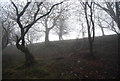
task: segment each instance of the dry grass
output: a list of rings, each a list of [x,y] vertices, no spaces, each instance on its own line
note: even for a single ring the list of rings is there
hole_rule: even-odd
[[[77,43],[76,40],[68,40],[62,41],[56,42],[58,41],[52,42],[49,46],[45,46],[45,44],[44,43],[40,44],[35,44],[31,46],[28,46],[30,50],[33,54],[37,60],[39,64],[26,68],[23,66],[24,62],[24,54],[19,51],[13,46],[8,47],[4,50],[3,51],[3,79],[87,79],[85,78],[94,79],[113,79],[118,78],[118,51],[117,44],[118,44],[116,35],[110,35],[112,36],[98,37],[95,38],[94,47],[94,55],[98,58],[96,59],[89,59],[89,52],[87,39],[79,39]]]

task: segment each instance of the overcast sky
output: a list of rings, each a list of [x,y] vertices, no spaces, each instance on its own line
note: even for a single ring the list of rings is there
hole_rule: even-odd
[[[73,8],[74,9],[70,10],[71,16],[70,15],[69,20],[66,21],[68,21],[67,24],[68,28],[73,28],[71,29],[75,31],[70,31],[68,35],[63,36],[63,39],[76,39],[79,33],[80,29],[79,21],[77,21],[77,17],[75,15],[77,14],[73,11],[75,11],[75,7],[74,6],[76,5],[73,4]],[[50,41],[59,40],[58,36],[53,33],[52,32],[51,30],[49,37],[50,39]],[[105,33],[105,35],[116,34],[114,32],[109,29],[104,29]],[[99,27],[94,27],[96,28],[95,32],[96,30],[96,36],[101,36],[102,34],[102,33]],[[44,41],[44,36],[43,36],[37,41],[42,42]],[[9,0],[0,0],[0,2],[9,2]],[[77,4],[77,0],[71,0],[72,2],[76,2]],[[82,34],[81,35],[80,33],[79,38],[82,38]],[[100,0],[94,0],[97,1],[102,1]],[[108,0],[111,1],[116,1],[114,0]],[[87,38],[87,33],[85,35]],[[53,1],[57,1],[59,0],[55,0]],[[19,0],[21,1],[23,0]],[[85,21],[84,23],[86,23]]]

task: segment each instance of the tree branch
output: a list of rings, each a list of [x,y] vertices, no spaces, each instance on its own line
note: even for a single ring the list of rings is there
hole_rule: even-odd
[[[30,24],[29,24],[26,26],[24,27],[27,28],[25,32],[25,35],[34,23],[35,24],[39,19],[40,19],[46,16],[51,12],[54,7],[58,5],[63,3],[64,2],[59,2],[61,3],[54,4],[47,13],[41,16],[35,20]]]
[[[18,14],[18,9],[16,5],[15,5],[13,1],[12,3],[12,0],[11,1],[12,5],[15,7],[16,11],[17,18],[17,22],[20,28],[21,28],[22,30],[23,26],[20,21],[20,17],[21,17],[19,13]]]
[[[25,6],[21,12],[20,12],[19,16],[22,16],[30,4],[32,2],[27,2]]]
[[[12,5],[15,7],[16,11],[16,15],[19,15],[17,6],[16,6],[12,0],[11,1]]]
[[[41,3],[37,4],[37,10],[35,14],[34,15],[34,21],[35,21],[37,16],[40,9],[39,7],[43,4],[43,2],[39,2]]]
[[[49,29],[55,28],[53,27],[56,25],[56,21],[57,21],[61,14],[59,14],[55,19],[54,17],[53,24]]]
[[[101,6],[100,4],[96,3],[95,4],[107,12],[110,11],[108,9]]]
[[[115,22],[118,22],[116,21],[116,16],[112,8],[111,5],[109,2],[106,2],[106,6],[107,6],[107,8],[103,7],[102,6],[96,3],[95,4],[101,8],[111,16],[112,19],[114,19]],[[107,8],[109,8],[107,9]]]

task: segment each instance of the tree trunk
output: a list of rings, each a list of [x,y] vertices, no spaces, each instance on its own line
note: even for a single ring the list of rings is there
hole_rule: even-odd
[[[94,57],[93,50],[93,44],[95,36],[95,30],[93,18],[93,14],[92,9],[93,11],[92,6],[92,1],[90,6],[87,1],[85,4],[85,16],[87,24],[88,35],[89,45],[90,57],[94,58],[92,57]],[[87,10],[87,4],[90,10],[90,19],[89,21]],[[91,28],[93,29],[92,31],[93,33],[93,37],[91,33]],[[93,26],[91,26],[91,25],[92,25]]]
[[[93,56],[93,43],[90,32],[90,29],[88,27],[88,34],[89,46],[90,55]]]
[[[89,48],[91,56],[93,56],[93,43],[90,39],[89,41]]]
[[[102,27],[100,27],[102,32],[102,36],[105,36],[104,31]]]
[[[48,44],[49,42],[49,31],[51,30],[47,29],[46,28],[45,35],[45,43]]]
[[[119,67],[120,63],[120,59],[119,61],[120,57],[120,49],[119,51],[120,47],[120,32],[118,35],[118,78],[119,80],[120,70],[120,65]]]
[[[61,34],[59,34],[59,39],[60,41],[64,39],[63,38]]]
[[[22,27],[21,32],[21,34],[22,46],[25,46],[25,40],[24,29]]]
[[[114,19],[118,22],[116,22],[119,29],[120,29],[120,7],[119,9],[120,3],[119,2],[115,2],[116,10],[116,19]]]
[[[28,66],[33,65],[37,63],[35,59],[31,53],[29,51],[27,47],[24,47],[24,49],[20,51],[24,52],[25,56],[25,65]]]
[[[34,57],[30,52],[28,48],[26,47],[24,46],[26,45],[20,45],[17,41],[16,43],[16,47],[25,54],[25,65],[28,66],[36,64],[37,62]]]
[[[16,38],[17,36],[16,47],[25,54],[25,66],[28,66],[36,64],[37,62],[34,57],[30,52],[29,50],[25,45],[25,36],[24,32],[25,34],[24,29],[21,29],[21,37],[19,39],[17,35]],[[21,40],[21,44],[19,44],[20,42]]]

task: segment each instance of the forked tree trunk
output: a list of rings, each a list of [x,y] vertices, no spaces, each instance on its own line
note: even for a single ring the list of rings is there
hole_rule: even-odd
[[[15,4],[12,0],[11,2],[15,9],[16,13],[16,22],[21,30],[21,35],[19,39],[17,35],[16,47],[20,50],[25,54],[25,60],[26,58],[25,64],[27,65],[31,65],[36,63],[36,61],[32,54],[30,53],[28,49],[25,45],[25,36],[30,29],[37,21],[46,16],[49,15],[53,8],[58,5],[64,3],[62,2],[58,3],[51,6],[50,10],[48,11],[44,14],[37,18],[38,14],[40,10],[40,8],[39,8],[43,3],[43,1],[36,5],[37,7],[37,9],[35,13],[34,12],[33,20],[29,22],[30,23],[24,26],[22,24],[21,17],[23,17],[24,13],[25,13],[27,8],[28,8],[31,3],[32,2],[27,2],[25,6],[23,7],[22,11],[19,11],[17,4],[16,6]],[[18,43],[23,42],[20,44]],[[49,31],[48,34],[49,36]],[[48,36],[47,37],[48,39]]]
[[[90,6],[86,1],[85,5],[84,10],[85,8],[85,16],[87,24],[88,35],[89,45],[90,57],[94,58],[93,49],[93,44],[95,36],[95,30],[93,18],[93,14],[92,9],[93,11],[92,6],[92,1]],[[89,21],[88,15],[87,8],[88,10],[87,5],[89,7],[90,11],[90,19]],[[91,31],[91,27],[93,30],[92,31],[93,35],[92,37]],[[92,27],[91,25],[92,23]]]

